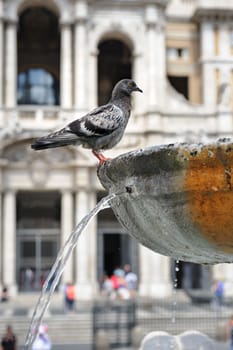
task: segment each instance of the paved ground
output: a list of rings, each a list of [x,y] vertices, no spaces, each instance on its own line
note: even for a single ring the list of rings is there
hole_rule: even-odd
[[[176,296],[175,300],[141,300],[142,306],[137,312],[138,319],[148,331],[161,329],[173,334],[181,333],[191,325],[193,329],[198,329],[198,325],[202,330],[208,324],[207,331],[214,332],[221,323],[225,328],[229,315],[233,314],[233,303],[222,308],[218,308],[209,304],[192,304],[188,298]],[[38,294],[20,294],[14,299],[4,304],[0,304],[0,331],[3,333],[3,322],[4,318],[8,323],[11,318],[14,323],[17,318],[24,318],[28,327],[32,313],[38,299]],[[64,314],[63,309],[63,299],[61,294],[55,294],[52,299],[49,310],[48,324],[50,321],[54,325],[55,319]],[[92,311],[92,303],[82,301],[78,301],[77,306],[76,315],[71,322],[75,322],[76,329],[81,327],[79,322],[78,324],[78,319],[88,318]],[[84,344],[63,344],[60,340],[59,344],[53,344],[53,350],[93,350],[91,345],[87,342]],[[230,350],[229,343],[216,343],[216,350]],[[69,316],[65,323],[68,327]],[[90,332],[91,323],[87,323]],[[132,350],[122,348],[119,350]],[[175,322],[172,321],[174,316]],[[77,339],[82,340],[78,336]]]
[[[58,344],[60,345],[54,344],[52,350],[93,350],[93,349],[92,345],[80,344],[66,345],[68,344]],[[230,344],[216,343],[216,348],[213,350],[230,350]],[[118,350],[135,350],[132,348],[118,348]],[[20,347],[19,350],[23,350],[23,347]],[[204,348],[201,350],[205,350]]]
[[[70,345],[64,344],[54,344],[52,348],[52,350],[93,350],[92,346],[91,345],[81,344],[72,344],[74,345],[68,344]],[[19,350],[23,350],[23,347],[19,347]],[[121,350],[123,350],[122,348]]]

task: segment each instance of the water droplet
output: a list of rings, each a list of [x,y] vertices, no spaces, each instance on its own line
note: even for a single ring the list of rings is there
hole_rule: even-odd
[[[171,323],[175,323],[176,319],[175,320],[175,316],[173,316],[171,321],[173,322]]]

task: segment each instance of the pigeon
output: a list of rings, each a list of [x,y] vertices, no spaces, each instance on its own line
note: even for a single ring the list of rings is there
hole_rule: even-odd
[[[123,79],[118,82],[113,89],[110,101],[106,104],[96,108],[79,119],[73,121],[63,128],[38,139],[30,146],[35,150],[40,150],[71,145],[80,145],[84,148],[88,148],[92,150],[93,154],[99,159],[99,165],[101,165],[108,159],[101,152],[102,150],[111,149],[121,140],[128,122],[130,116],[131,108],[130,96],[133,91],[143,92],[132,79]]]

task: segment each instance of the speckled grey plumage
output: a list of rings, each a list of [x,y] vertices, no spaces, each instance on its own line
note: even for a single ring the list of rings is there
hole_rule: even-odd
[[[53,132],[48,135],[38,139],[30,146],[35,150],[41,150],[50,148],[66,146],[72,144],[77,145],[81,145],[85,148],[93,149],[92,150],[97,153],[101,150],[109,149],[115,146],[121,139],[123,135],[129,119],[131,110],[130,96],[133,91],[141,91],[133,80],[129,79],[123,79],[116,84],[112,92],[112,96],[109,102],[105,105],[96,108],[81,118],[73,121],[59,131]]]

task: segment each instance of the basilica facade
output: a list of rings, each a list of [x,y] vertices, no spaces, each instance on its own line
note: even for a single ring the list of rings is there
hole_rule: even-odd
[[[39,290],[59,251],[77,222],[94,207],[99,200],[106,195],[96,175],[97,163],[89,150],[71,147],[35,152],[30,147],[33,139],[61,127],[72,120],[80,117],[91,109],[108,101],[113,85],[122,78],[133,78],[144,93],[133,96],[133,111],[123,139],[117,147],[105,153],[108,157],[113,157],[125,152],[153,145],[180,141],[195,142],[214,140],[219,137],[231,136],[233,128],[232,110],[233,72],[233,4],[226,0],[219,1],[213,0],[63,0],[0,0],[0,286],[8,286],[10,294]],[[169,258],[155,253],[140,245],[124,231],[115,218],[111,210],[107,209],[99,214],[82,234],[75,250],[67,263],[60,283],[73,282],[77,285],[79,298],[93,299],[98,293],[98,281],[104,273],[110,275],[117,266],[130,264],[139,277],[138,294],[145,296],[166,296],[172,293],[175,263]],[[208,288],[214,278],[220,278],[233,283],[233,268],[231,264],[207,267],[186,263],[180,263],[178,288]]]

